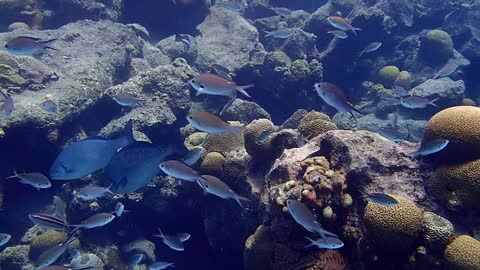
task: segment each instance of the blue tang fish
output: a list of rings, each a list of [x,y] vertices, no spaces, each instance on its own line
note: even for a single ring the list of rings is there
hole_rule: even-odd
[[[50,169],[50,178],[56,180],[69,180],[81,178],[100,169],[105,168],[116,153],[118,149],[126,146],[134,142],[132,126],[131,120],[125,126],[124,134],[118,138],[110,140],[97,136],[88,138],[74,143],[65,148],[57,157]]]
[[[121,194],[134,192],[148,184],[155,176],[159,175],[161,171],[158,165],[174,152],[173,147],[164,147],[156,146],[146,142],[136,142],[124,148],[113,156],[112,160],[105,169],[104,174],[104,178],[107,183],[112,184],[111,189],[112,192]]]

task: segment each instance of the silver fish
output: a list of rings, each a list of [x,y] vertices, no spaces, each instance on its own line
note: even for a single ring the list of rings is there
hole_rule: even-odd
[[[134,267],[138,265],[143,259],[143,254],[134,254],[129,260],[127,264],[128,267]]]
[[[118,218],[119,217],[123,214],[123,212],[127,211],[125,209],[125,208],[124,204],[120,202],[117,202],[115,206],[115,210],[114,212]]]
[[[480,29],[471,25],[464,25],[468,28],[469,28],[474,39],[478,42],[480,42]]]
[[[185,233],[178,234],[174,235],[165,235],[159,227],[159,235],[155,235],[153,236],[162,238],[163,243],[170,247],[172,249],[178,251],[183,251],[184,247],[183,243],[187,241],[190,237],[190,235]]]
[[[322,98],[324,102],[336,109],[340,112],[348,112],[356,119],[355,113],[362,115],[359,111],[355,109],[351,103],[348,100],[341,89],[340,89],[335,85],[331,83],[325,82],[317,83],[314,86],[314,87],[318,95]]]
[[[73,232],[72,232],[69,238],[62,242],[54,245],[49,248],[40,255],[36,261],[35,264],[36,267],[35,270],[43,269],[48,266],[54,263],[67,249],[70,243],[76,240],[76,239]]]
[[[194,165],[202,156],[205,152],[206,151],[204,148],[199,146],[200,147],[195,147],[191,148],[187,154],[183,157],[182,161],[186,164],[190,166]]]
[[[217,64],[213,64],[211,67],[211,72],[212,72],[216,74],[229,81],[233,81],[231,76],[230,75],[230,71],[225,67],[221,65]]]
[[[438,152],[442,150],[449,145],[449,140],[443,139],[434,139],[424,142],[423,140],[419,148],[415,154],[414,153],[414,157],[430,155]]]
[[[43,228],[49,230],[64,231],[68,231],[69,229],[69,225],[62,219],[57,216],[53,215],[45,214],[38,213],[40,214],[32,214],[28,215],[29,219],[35,224],[38,225]]]
[[[52,113],[56,113],[58,109],[58,107],[56,103],[54,101],[50,100],[46,100],[41,103],[40,106],[44,111]]]
[[[285,17],[290,15],[292,14],[292,10],[289,9],[284,7],[272,7],[271,10],[274,11],[277,15]]]
[[[114,194],[110,189],[111,185],[108,187],[103,187],[91,186],[82,188],[77,192],[77,196],[83,199],[84,200],[93,200],[102,197],[106,196],[108,194]]]
[[[44,189],[49,188],[51,187],[51,183],[49,179],[45,176],[43,174],[34,172],[35,173],[28,173],[18,174],[15,170],[13,171],[14,175],[6,178],[8,179],[15,178],[19,178],[20,180],[19,182],[23,184],[27,184],[38,189]]]
[[[59,218],[66,224],[66,204],[60,197],[56,196],[54,196],[53,202],[55,209],[55,216]]]
[[[331,34],[340,39],[344,39],[348,38],[348,34],[346,32],[339,30],[331,30],[333,31],[328,31],[329,34]]]
[[[365,53],[370,53],[375,51],[381,47],[382,43],[380,42],[374,42],[367,45],[367,47],[363,50],[362,50],[359,56],[361,56]]]
[[[11,237],[11,235],[4,233],[0,233],[0,247],[6,244],[10,241]]]
[[[217,5],[218,5],[223,8],[234,12],[240,12],[242,8],[239,4],[234,1],[229,0],[225,0],[223,1],[217,1]]]
[[[13,113],[14,109],[14,102],[11,96],[6,96],[4,101],[2,105],[0,107],[0,118],[4,118],[8,117]]]
[[[332,237],[328,236],[323,239],[322,238],[314,240],[308,237],[304,237],[311,242],[306,247],[306,248],[310,247],[315,246],[321,249],[338,249],[344,246],[344,243],[339,239],[335,237]]]
[[[264,144],[268,139],[273,132],[273,131],[268,129],[266,130],[260,134],[259,138],[258,139],[258,143],[260,144]]]
[[[189,52],[191,48],[191,44],[190,39],[188,35],[178,34],[176,34],[175,39],[176,42],[182,42],[183,46],[184,46],[184,50],[187,52]]]
[[[143,106],[145,102],[145,100],[136,97],[131,94],[125,92],[121,92],[112,97],[112,99],[118,104],[122,106],[130,107],[139,106]]]
[[[197,92],[196,95],[204,94],[215,95],[227,96],[232,98],[236,97],[237,92],[239,92],[245,96],[250,98],[250,96],[245,90],[249,88],[253,87],[253,85],[248,85],[242,86],[238,85],[234,82],[216,74],[210,73],[204,73],[196,76],[188,82]]]
[[[199,173],[187,165],[179,161],[175,160],[171,160],[163,162],[159,164],[159,166],[162,171],[166,174],[173,177],[184,180],[193,182],[197,180],[200,176]]]
[[[277,30],[273,31],[265,31],[266,34],[265,37],[273,37],[279,39],[286,39],[290,37],[293,33],[295,30],[296,29],[288,28],[285,28]]]
[[[79,268],[69,266],[57,265],[51,265],[41,269],[42,270],[87,270],[94,269],[94,267],[92,266],[83,267]]]
[[[241,196],[236,193],[231,188],[218,178],[214,176],[208,175],[200,175],[202,176],[196,180],[200,183],[199,184],[205,191],[209,193],[217,196],[223,199],[233,199],[243,208],[241,201],[250,201],[249,199]]]
[[[435,79],[449,76],[450,75],[456,71],[459,66],[457,62],[455,61],[450,61],[442,67],[439,71],[434,74],[433,79]]]
[[[357,37],[358,35],[356,31],[359,30],[362,30],[359,28],[355,28],[347,21],[344,18],[336,16],[331,16],[327,18],[327,22],[332,26],[340,30],[345,31],[352,31]]]
[[[228,123],[224,121],[215,115],[208,112],[194,112],[187,116],[187,121],[195,128],[201,131],[216,134],[221,134],[229,132],[239,137],[244,128],[243,126],[235,126]]]
[[[399,203],[396,199],[389,195],[384,193],[368,193],[362,190],[358,190],[361,192],[363,198],[368,199],[368,200],[381,205],[388,207],[392,207],[397,205]]]
[[[394,142],[399,142],[402,140],[402,136],[400,132],[397,128],[389,127],[380,127],[378,133],[385,138]]]
[[[151,270],[161,270],[165,269],[169,267],[174,267],[174,263],[166,262],[155,262],[151,265],[150,265],[148,269]]]
[[[295,200],[287,200],[287,207],[290,213],[296,222],[307,230],[311,232],[315,232],[319,234],[324,240],[326,236],[339,237],[334,234],[323,229],[311,212],[304,204],[299,201]]]
[[[106,225],[112,221],[115,217],[116,216],[109,213],[100,213],[92,216],[81,222],[81,224],[75,225],[71,225],[71,227],[85,228],[88,229],[99,227]]]
[[[33,55],[42,53],[45,49],[58,50],[50,45],[58,39],[42,40],[35,37],[23,36],[19,36],[8,40],[5,47],[9,53],[17,55]]]
[[[430,105],[437,107],[438,106],[434,103],[440,98],[432,99],[434,100],[429,100],[425,98],[416,96],[411,96],[407,97],[402,97],[400,101],[401,105],[407,108],[413,109],[424,108]]]

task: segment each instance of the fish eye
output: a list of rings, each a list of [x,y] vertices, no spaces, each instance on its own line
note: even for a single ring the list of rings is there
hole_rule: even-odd
[[[195,83],[197,82],[193,79],[192,78],[191,83]]]
[[[205,88],[204,85],[200,85],[199,87],[201,88]]]

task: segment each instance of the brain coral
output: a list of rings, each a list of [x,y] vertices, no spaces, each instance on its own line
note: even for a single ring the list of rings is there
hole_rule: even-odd
[[[248,237],[245,243],[244,252],[244,270],[268,270],[272,268],[271,264],[273,259],[272,257],[274,250],[274,243],[272,233],[269,228],[263,225],[261,225],[256,229],[255,233]]]
[[[274,126],[272,122],[268,119],[256,119],[246,126],[244,134],[245,144],[245,148],[248,154],[252,156],[253,158],[258,159],[270,158],[274,153],[271,142],[273,141],[270,135],[265,142],[259,142],[261,136],[266,134],[264,133],[266,132],[270,133],[274,132]]]
[[[441,111],[432,117],[429,121],[425,130],[423,141],[428,141],[434,139],[448,139],[450,143],[447,148],[436,154],[440,158],[447,160],[450,158],[457,161],[461,158],[465,160],[480,157],[480,108],[471,106],[456,106]]]
[[[205,139],[202,146],[206,149],[207,152],[219,152],[223,154],[244,147],[244,140],[243,135],[237,136],[231,133],[226,133],[222,134],[210,134],[206,135]]]
[[[378,78],[381,83],[388,87],[390,87],[395,81],[398,77],[400,73],[400,70],[395,66],[384,66],[378,73]]]
[[[224,166],[225,161],[225,157],[220,153],[216,152],[210,152],[203,158],[200,168],[201,166],[201,172],[204,173],[209,174],[213,174],[219,176],[222,174]]]
[[[439,200],[447,205],[448,208],[452,210],[458,210],[461,208],[472,208],[480,209],[478,199],[480,196],[480,159],[457,165],[445,165],[436,169],[430,178],[428,182],[429,191]]]
[[[398,205],[391,207],[382,206],[382,205],[370,202],[366,206],[363,219],[367,235],[367,241],[375,246],[379,250],[383,250],[387,252],[408,252],[417,239],[421,230],[423,218],[423,212],[410,200],[401,196],[392,196],[398,200]]]
[[[68,236],[67,233],[63,232],[54,231],[50,230],[51,231],[46,231],[46,232],[33,238],[30,247],[30,258],[35,259],[43,252],[47,249],[55,244],[59,243],[66,240]]]
[[[298,131],[306,138],[312,138],[324,133],[330,130],[334,130],[337,128],[336,126],[327,115],[316,111],[311,111],[303,118],[298,127]]]
[[[437,250],[443,250],[450,241],[454,238],[455,234],[455,230],[452,223],[448,220],[434,213],[430,212],[425,212],[423,216],[423,221],[422,230],[424,243],[430,248]]]
[[[473,238],[467,235],[460,235],[451,243],[447,247],[444,252],[444,258],[446,263],[447,269],[452,270],[480,270],[480,242]]]
[[[421,46],[421,54],[425,60],[435,64],[440,64],[445,62],[454,54],[453,40],[447,32],[440,30],[432,30],[427,33],[422,41]]]

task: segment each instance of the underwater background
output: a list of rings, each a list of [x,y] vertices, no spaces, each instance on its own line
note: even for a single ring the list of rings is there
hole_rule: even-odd
[[[480,107],[480,0],[41,0],[0,0],[0,263],[0,270],[171,269],[246,270],[428,269],[480,270]]]

